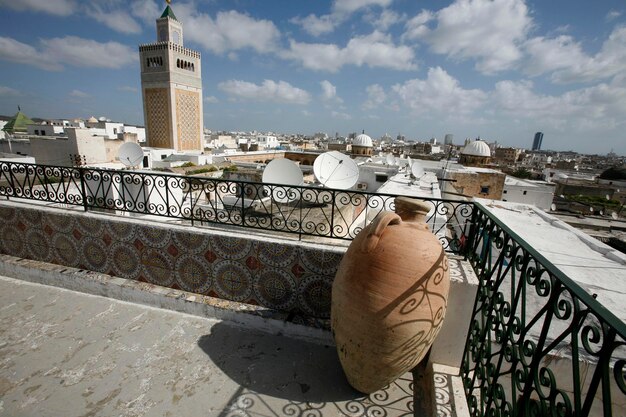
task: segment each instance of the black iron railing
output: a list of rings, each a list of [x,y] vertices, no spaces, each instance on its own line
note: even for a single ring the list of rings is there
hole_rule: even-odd
[[[162,173],[73,167],[61,167],[18,163],[0,162],[0,195],[2,196],[81,206],[86,210],[106,210],[169,217],[202,223],[214,223],[291,233],[303,236],[317,236],[341,239],[351,239],[382,210],[393,210],[396,195],[371,193],[302,186],[290,186],[189,176],[170,175]],[[459,252],[464,241],[473,206],[471,202],[432,199],[424,199],[433,206],[427,221],[446,249],[452,252]]]
[[[467,249],[467,256],[480,280],[464,355],[461,371],[471,416],[623,416],[626,409],[626,325],[589,294],[518,236],[477,202],[472,221],[472,230]]]

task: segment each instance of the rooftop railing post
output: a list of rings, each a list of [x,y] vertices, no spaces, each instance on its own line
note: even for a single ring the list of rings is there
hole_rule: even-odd
[[[472,244],[476,238],[477,229],[478,214],[479,208],[476,204],[472,204],[472,213],[470,217],[469,228],[467,235],[465,238],[462,250],[462,254],[465,260],[467,260],[472,250],[473,246]]]
[[[332,192],[332,201],[331,210],[330,229],[329,231],[331,239],[333,237],[334,229],[334,216],[336,200],[336,193],[333,189]]]
[[[79,175],[80,180],[81,184],[81,196],[82,198],[84,211],[87,212],[88,210],[88,206],[86,190],[85,184],[84,173],[84,168],[78,167]]]

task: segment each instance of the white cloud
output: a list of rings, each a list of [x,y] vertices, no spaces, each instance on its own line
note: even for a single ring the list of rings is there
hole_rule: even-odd
[[[153,23],[156,17],[160,16],[161,12],[159,9],[160,6],[153,0],[134,0],[130,5],[130,10],[132,15],[140,19],[146,23]]]
[[[280,37],[280,32],[271,20],[257,19],[234,10],[218,12],[215,18],[205,13],[198,13],[193,4],[179,4],[176,9],[177,16],[184,22],[185,38],[195,42],[213,53],[220,54],[231,51],[249,48],[261,53],[276,51]]]
[[[207,96],[204,98],[204,102],[207,103],[217,103],[219,100],[214,96]]]
[[[407,18],[406,14],[400,14],[392,10],[388,9],[383,9],[378,15],[372,14],[368,14],[365,19],[374,26],[378,30],[382,31],[386,31],[390,27],[394,25],[398,24],[406,20]]]
[[[135,49],[116,42],[99,42],[92,40],[71,36],[67,36],[63,38],[41,39],[42,48],[50,59],[56,60],[60,64],[73,65],[79,67],[92,67],[117,69],[133,63],[137,60],[137,53]]]
[[[106,42],[102,43],[92,40],[71,36],[62,38],[40,39],[40,44],[38,48],[22,43],[11,38],[0,37],[0,59],[34,66],[47,70],[61,70],[65,64],[79,67],[89,67],[117,69],[132,63],[137,60],[137,52],[133,49],[116,42]]]
[[[585,55],[568,67],[560,69],[553,74],[553,80],[560,83],[575,82],[585,82],[604,79],[626,72],[626,30],[626,26],[622,26],[614,29],[607,40],[605,40],[600,51],[593,57]]]
[[[294,40],[290,40],[290,49],[281,55],[285,58],[292,59],[301,63],[305,68],[324,71],[335,72],[345,65],[377,67],[399,70],[411,70],[416,68],[414,61],[414,51],[406,45],[394,45],[390,36],[377,31],[369,35],[354,37],[348,42],[345,48],[341,48],[335,44],[307,43],[301,43]]]
[[[13,97],[21,95],[21,93],[17,90],[9,87],[3,86],[0,85],[0,97]]]
[[[570,67],[575,66],[580,62],[587,59],[579,43],[575,42],[571,36],[563,35],[549,39],[542,37],[536,37],[527,41],[525,45],[525,49],[529,57],[525,64],[525,73],[532,76],[536,76],[547,72]]]
[[[126,11],[118,10],[113,10],[109,8],[103,8],[103,5],[99,4],[95,4],[86,5],[85,12],[88,16],[101,23],[113,30],[121,33],[130,34],[141,33],[141,27]]]
[[[137,93],[138,92],[138,88],[130,86],[120,86],[119,88],[118,86],[118,91],[133,93]]]
[[[373,6],[387,7],[391,4],[393,0],[335,0],[333,7],[333,11],[339,13],[352,13],[360,9]]]
[[[74,89],[68,94],[70,97],[77,98],[86,98],[90,97],[90,95],[80,90]]]
[[[396,84],[392,88],[406,106],[410,108],[414,113],[423,114],[432,112],[452,116],[471,114],[475,109],[482,106],[487,101],[487,94],[480,90],[474,89],[470,90],[462,88],[458,80],[449,75],[446,71],[439,67],[429,69],[426,80],[413,79],[401,84]]]
[[[363,109],[372,109],[377,107],[386,101],[387,95],[384,90],[381,86],[377,84],[373,84],[366,87],[366,92],[368,97],[366,101],[362,105]]]
[[[234,98],[260,101],[299,104],[307,104],[310,100],[310,94],[304,90],[293,86],[285,81],[280,81],[266,80],[260,85],[240,80],[229,80],[218,84],[218,88]]]
[[[349,114],[342,112],[332,111],[331,114],[332,117],[337,119],[346,120],[351,120],[352,118],[353,117]]]
[[[606,18],[605,16],[606,21],[611,21],[621,16],[623,12],[615,10],[612,10],[607,13]]]
[[[290,23],[296,24],[302,27],[303,30],[314,36],[318,36],[332,32],[342,23],[348,19],[351,14],[361,9],[375,6],[379,6],[384,8],[390,5],[393,0],[335,0],[332,7],[332,12],[329,14],[318,16],[311,14],[303,18],[297,17],[290,19]],[[381,20],[398,16],[393,12],[389,12],[386,16],[381,16]]]
[[[297,17],[290,19],[290,23],[296,24],[302,27],[303,30],[314,36],[318,36],[329,33],[335,30],[335,27],[342,21],[336,15],[326,15],[318,16],[311,14],[303,18]]]
[[[331,83],[327,80],[324,80],[319,83],[322,89],[322,99],[326,101],[334,101],[340,103],[344,102],[338,95],[337,97],[336,87]]]
[[[521,57],[520,45],[525,39],[533,24],[526,5],[523,0],[456,0],[453,4],[436,12],[424,11],[407,23],[404,39],[425,41],[433,52],[446,55],[451,58],[459,60],[476,59],[476,70],[488,74],[512,68]]]
[[[41,52],[29,45],[7,37],[0,37],[0,59],[21,64],[31,65],[46,70],[58,70],[62,69],[62,66],[56,62],[50,60]]]
[[[0,7],[7,7],[19,11],[26,11],[41,12],[61,16],[68,16],[75,12],[76,2],[72,0],[0,0]]]

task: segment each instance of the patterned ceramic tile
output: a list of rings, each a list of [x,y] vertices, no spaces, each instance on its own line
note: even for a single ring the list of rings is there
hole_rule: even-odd
[[[300,247],[300,259],[304,266],[314,273],[326,275],[335,275],[336,272],[342,257],[342,254],[335,252]]]
[[[120,277],[130,279],[136,279],[141,271],[141,261],[139,253],[134,246],[123,242],[117,242],[112,245],[109,251],[109,257],[113,274]]]
[[[173,239],[176,244],[178,249],[184,253],[189,253],[196,254],[203,253],[209,249],[209,238],[205,235],[194,233],[189,232],[175,231],[173,234]]]
[[[101,237],[104,231],[104,223],[102,220],[91,217],[83,216],[78,216],[77,222],[78,230],[84,235],[96,237]]]
[[[141,256],[142,272],[149,283],[168,287],[171,286],[174,281],[175,277],[173,270],[173,265],[171,257],[166,251],[158,249],[150,248],[142,252]]]
[[[71,235],[57,234],[52,238],[53,256],[54,262],[62,265],[74,267],[78,266],[79,262],[79,253],[76,241]]]
[[[328,276],[313,274],[305,274],[301,279],[298,289],[298,307],[307,314],[316,317],[321,317],[326,318],[330,316],[331,295],[333,276]]]
[[[119,241],[126,242],[134,241],[135,237],[136,230],[134,225],[130,223],[121,221],[107,221],[106,229],[113,242]]]
[[[229,300],[238,301],[242,302],[250,299],[252,292],[252,276],[245,266],[237,262],[230,260],[224,260],[215,264],[213,268],[215,284],[214,289],[220,297]]]
[[[151,247],[156,248],[162,248],[167,246],[171,241],[171,234],[169,229],[157,227],[145,226],[137,226],[138,230],[138,234],[144,244]]]
[[[291,310],[294,306],[297,300],[297,286],[294,278],[289,272],[279,268],[264,268],[259,274],[254,277],[254,294],[256,299],[260,305],[279,310]]]
[[[55,231],[59,233],[71,233],[76,226],[74,216],[67,215],[63,214],[59,214],[47,213],[45,217],[46,223]]]
[[[12,207],[8,207],[0,206],[0,219],[4,223],[9,223],[14,222],[17,218],[17,210]]]
[[[0,237],[0,250],[2,253],[18,257],[22,257],[26,256],[26,250],[23,238],[23,233],[15,225],[5,224],[0,231],[2,233]]]
[[[28,209],[30,210],[20,210],[20,216],[22,220],[31,225],[35,226],[39,226],[41,225],[42,217],[42,213],[36,210],[32,210]]]
[[[100,239],[88,236],[81,241],[80,248],[81,256],[82,254],[83,265],[88,269],[99,272],[108,272],[110,268],[108,260],[108,250],[106,244]]]
[[[250,253],[252,249],[252,244],[251,240],[237,237],[227,236],[213,236],[211,240],[211,247],[218,257],[218,259],[225,259],[232,260],[246,258]]]
[[[212,287],[213,281],[211,264],[206,261],[206,259],[200,256],[191,254],[186,254],[179,257],[176,262],[175,269],[173,274],[179,287],[183,290],[201,294],[206,294]]]
[[[293,263],[297,255],[297,249],[293,246],[283,244],[264,242],[258,244],[258,258],[263,264],[278,267],[285,267]]]

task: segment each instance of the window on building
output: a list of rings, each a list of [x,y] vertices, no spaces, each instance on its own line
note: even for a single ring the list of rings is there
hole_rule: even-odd
[[[507,194],[507,190],[503,190],[503,194]]]
[[[165,154],[161,155],[161,160],[164,160],[167,156],[168,155],[163,155]]]
[[[376,182],[386,182],[388,179],[388,175],[386,174],[381,173],[377,173],[376,172],[375,177]]]
[[[481,186],[480,189],[480,193],[483,194],[489,194],[490,187],[488,186]]]
[[[523,191],[523,195],[526,195],[527,193],[527,191]]]
[[[143,161],[143,166],[144,168],[148,168],[149,167],[149,163],[148,156],[144,156]]]

